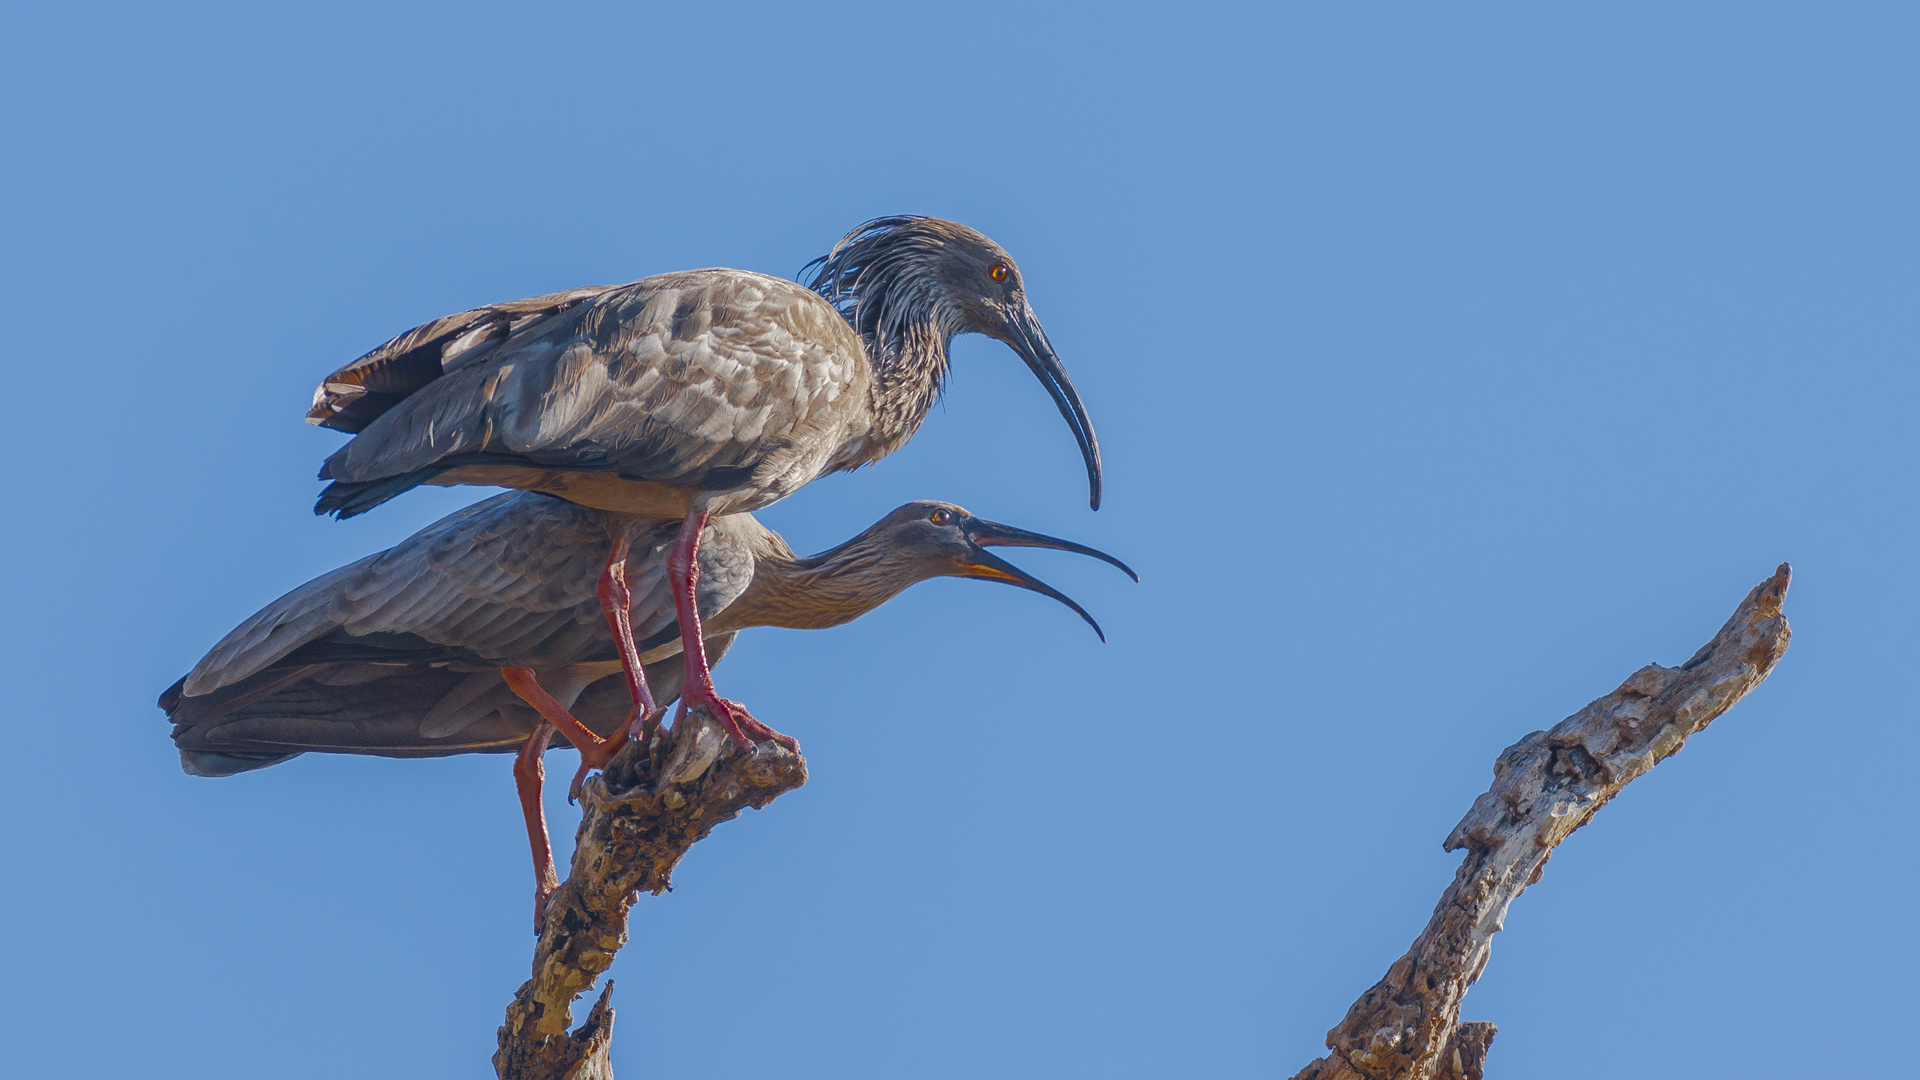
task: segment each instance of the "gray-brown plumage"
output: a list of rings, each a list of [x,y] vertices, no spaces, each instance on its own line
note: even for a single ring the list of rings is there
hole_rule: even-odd
[[[322,381],[308,422],[357,434],[324,465],[321,478],[333,480],[317,509],[348,517],[418,484],[482,483],[539,490],[605,509],[679,517],[693,504],[715,514],[762,508],[821,474],[868,464],[902,446],[924,419],[946,378],[950,339],[964,332],[986,333],[1012,346],[1044,382],[1081,444],[1095,507],[1101,490],[1097,442],[1083,406],[1031,309],[1012,256],[974,229],[936,219],[898,216],[863,224],[812,267],[811,288],[746,270],[710,269],[663,274],[624,285],[583,288],[450,315],[393,339]]]
[[[982,332],[1009,344],[1039,376],[1074,432],[1087,466],[1092,506],[1100,505],[1099,449],[1087,414],[1026,298],[1022,278],[1008,253],[967,226],[925,217],[893,217],[863,224],[812,266],[811,287],[739,270],[711,269],[665,274],[625,285],[587,288],[459,313],[412,330],[326,378],[308,420],[357,434],[324,464],[318,512],[355,515],[420,484],[482,484],[541,491],[599,509],[685,521],[668,564],[688,669],[682,692],[718,715],[737,740],[756,720],[713,690],[693,595],[699,541],[709,517],[763,508],[823,474],[872,463],[901,446],[924,420],[947,375],[949,342],[957,333]],[[638,708],[652,701],[638,678],[631,689]]]
[[[606,513],[535,493],[506,493],[456,512],[386,551],[333,571],[287,594],[238,626],[161,698],[188,773],[225,776],[314,751],[406,757],[517,750],[541,718],[502,681],[502,667],[532,668],[543,687],[600,735],[611,735],[632,712],[620,674],[620,658],[595,596],[595,580],[616,534],[632,541],[627,566],[637,647],[664,704],[678,693],[680,639],[665,564],[681,523]],[[982,521],[949,504],[924,502],[903,505],[851,541],[803,559],[749,513],[716,518],[707,527],[701,548],[700,603],[710,650],[723,651],[739,630],[757,626],[823,628],[851,621],[916,582],[944,574],[999,581],[1051,595],[1093,621],[1072,601],[982,549],[997,544],[1055,547],[1118,562],[1090,548]]]
[[[686,672],[669,568],[682,522],[599,511],[538,493],[515,491],[451,514],[389,550],[324,575],[274,602],[235,629],[160,698],[187,773],[216,777],[259,768],[311,751],[410,757],[518,750],[515,767],[536,873],[536,916],[556,881],[540,797],[541,759],[556,729],[582,748],[583,764],[603,762],[638,720],[622,675],[628,666],[603,613],[597,584],[613,550],[631,592],[632,652],[665,703],[680,693]],[[983,549],[988,545],[1039,546],[1082,552],[1132,572],[1104,552],[985,521],[947,503],[917,502],[900,507],[852,540],[817,556],[802,559],[747,512],[718,518],[705,527],[698,595],[709,653],[717,662],[739,630],[756,626],[823,628],[851,621],[918,581],[945,574],[1005,582],[1054,597],[1099,629],[1075,602]]]

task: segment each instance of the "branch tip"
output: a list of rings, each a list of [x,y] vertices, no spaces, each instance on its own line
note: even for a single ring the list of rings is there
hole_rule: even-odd
[[[1327,1038],[1328,1056],[1314,1060],[1294,1080],[1479,1080],[1494,1026],[1458,1022],[1461,999],[1483,970],[1509,905],[1541,875],[1556,846],[1627,786],[1724,713],[1769,675],[1789,644],[1792,632],[1780,610],[1791,580],[1791,566],[1783,561],[1770,577],[1753,588],[1717,634],[1680,668],[1649,665],[1632,674],[1621,686],[1545,732],[1534,731],[1498,755],[1492,787],[1480,796],[1445,841],[1445,848],[1467,853],[1422,933],[1382,980],[1362,995]]]

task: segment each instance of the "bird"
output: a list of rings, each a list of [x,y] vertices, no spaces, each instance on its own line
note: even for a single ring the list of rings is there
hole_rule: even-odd
[[[279,763],[309,751],[420,758],[478,752],[517,752],[514,770],[536,871],[536,917],[556,882],[541,801],[542,757],[555,733],[582,752],[581,772],[604,765],[633,729],[634,712],[613,627],[602,621],[598,584],[609,549],[624,549],[637,654],[665,704],[683,691],[685,665],[674,662],[683,648],[668,569],[681,521],[597,510],[544,494],[523,491],[500,494],[446,516],[393,547],[322,575],[271,603],[229,633],[159,698],[186,773],[225,777]],[[700,604],[710,659],[717,663],[741,630],[754,627],[827,628],[851,621],[919,581],[939,576],[975,577],[1038,592],[1067,605],[1105,638],[1090,614],[1064,594],[984,549],[993,545],[1053,548],[1100,558],[1139,580],[1123,562],[1092,547],[984,520],[949,502],[905,503],[844,544],[810,557],[796,557],[783,538],[745,511],[711,520],[701,544]],[[761,725],[760,736],[792,742]]]
[[[704,704],[742,746],[765,725],[714,691],[697,602],[700,540],[711,518],[764,508],[823,474],[869,465],[904,445],[924,419],[946,383],[952,337],[981,332],[1010,346],[1040,379],[1069,425],[1086,465],[1091,508],[1101,505],[1102,470],[1098,443],[1084,404],[1032,309],[1018,265],[1000,245],[965,225],[925,216],[891,216],[866,221],[802,270],[803,283],[725,267],[666,273],[622,285],[588,287],[456,313],[403,333],[325,378],[316,391],[308,422],[354,436],[323,463],[316,513],[352,517],[421,484],[500,486],[545,492],[592,508],[682,521],[667,567],[686,657],[680,709]],[[620,575],[625,551],[615,543],[598,586],[604,612],[629,671],[629,688],[638,716],[656,708],[623,615],[632,599]]]

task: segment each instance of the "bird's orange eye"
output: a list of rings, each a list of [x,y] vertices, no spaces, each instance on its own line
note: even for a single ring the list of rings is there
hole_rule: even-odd
[[[1010,272],[1008,266],[1003,263],[995,263],[989,269],[989,274],[992,280],[996,282],[1004,282],[1008,277]]]
[[[936,509],[930,515],[929,520],[936,525],[947,525],[952,523],[954,519],[954,515],[951,511],[944,509]]]

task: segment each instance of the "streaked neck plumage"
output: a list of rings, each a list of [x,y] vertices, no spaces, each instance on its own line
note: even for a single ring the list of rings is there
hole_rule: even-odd
[[[812,557],[795,557],[783,543],[756,554],[753,580],[741,596],[707,624],[710,632],[766,626],[802,629],[828,628],[850,622],[893,598],[906,588],[933,575],[921,560],[904,557],[882,545],[872,529],[837,547]]]
[[[897,450],[914,434],[942,393],[949,366],[949,344],[955,332],[941,325],[937,314],[931,313],[911,325],[895,343],[866,338],[870,358],[874,356],[875,378],[870,394],[873,427],[867,441],[871,461]]]
[[[862,338],[873,375],[868,394],[872,423],[859,459],[843,467],[869,463],[895,450],[913,435],[942,391],[948,370],[950,339],[969,328],[965,314],[950,297],[939,276],[944,239],[929,227],[882,228],[855,237],[820,261],[810,286],[838,309]]]

